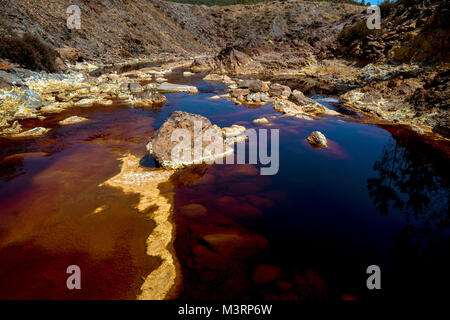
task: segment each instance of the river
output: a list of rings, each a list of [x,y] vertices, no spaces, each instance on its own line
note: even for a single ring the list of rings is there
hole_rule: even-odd
[[[161,258],[147,255],[145,241],[155,226],[150,214],[143,214],[136,209],[140,196],[101,184],[120,172],[121,157],[129,153],[139,158],[143,167],[156,166],[146,155],[145,143],[172,111],[180,110],[203,115],[221,127],[237,124],[250,128],[280,129],[280,160],[278,174],[270,176],[259,175],[258,165],[219,165],[186,171],[160,186],[161,191],[173,204],[174,241],[173,253],[176,257],[179,282],[171,297],[186,299],[238,299],[251,298],[317,300],[364,299],[392,299],[399,295],[434,296],[448,270],[449,234],[449,184],[448,157],[400,127],[368,124],[361,115],[341,116],[326,116],[313,120],[284,117],[267,104],[260,107],[238,106],[225,99],[207,99],[226,91],[226,85],[202,80],[202,75],[183,77],[176,72],[167,76],[170,82],[194,85],[200,90],[198,94],[167,94],[167,102],[160,108],[134,108],[116,105],[72,108],[43,120],[27,120],[24,124],[31,127],[44,124],[53,130],[43,137],[12,139],[0,138],[0,299],[133,299],[139,294],[143,279],[161,264]],[[66,267],[78,264],[82,271],[82,290],[68,290]],[[376,264],[381,270],[382,290],[368,290],[366,268]],[[314,149],[304,140],[314,130],[323,131],[329,142],[329,148]],[[338,111],[346,110],[332,97],[313,97],[319,102]],[[61,127],[57,122],[73,115],[87,117],[89,121]],[[186,205],[202,205],[207,211],[198,216],[184,215]],[[263,116],[271,120],[269,125],[255,124],[251,121]]]

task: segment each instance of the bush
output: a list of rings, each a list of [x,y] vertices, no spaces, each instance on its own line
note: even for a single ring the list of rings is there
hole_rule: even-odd
[[[384,18],[390,14],[391,13],[394,6],[394,3],[393,3],[388,0],[386,1],[385,1],[379,5],[380,11],[381,13],[381,17]]]
[[[17,63],[25,68],[33,70],[44,70],[50,72],[55,72],[58,70],[55,61],[57,54],[51,47],[44,43],[37,37],[26,33],[22,38],[6,37],[4,36],[0,38],[0,57],[8,60],[13,63]]]

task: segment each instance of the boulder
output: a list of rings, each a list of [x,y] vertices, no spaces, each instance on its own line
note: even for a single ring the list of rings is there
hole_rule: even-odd
[[[180,111],[173,111],[162,125],[153,135],[146,146],[149,153],[163,168],[170,169],[181,169],[196,164],[200,164],[204,162],[213,162],[214,160],[221,159],[233,153],[233,149],[222,140],[222,133],[218,127],[214,125],[205,117],[198,115]],[[214,145],[218,148],[212,148],[213,139]]]
[[[286,99],[291,95],[291,89],[287,86],[274,83],[276,84],[270,84],[269,89],[269,94],[270,96],[279,97]]]
[[[221,71],[230,73],[235,74],[243,73],[248,65],[253,61],[251,57],[245,53],[236,49],[232,47],[227,47],[220,52],[213,60],[211,64]]]
[[[13,69],[15,68],[13,67],[7,63],[5,62],[0,62],[0,70],[5,71],[9,71]]]
[[[55,63],[58,69],[58,70],[63,71],[63,72],[67,70],[67,66],[63,61],[61,58],[58,57],[55,59]]]
[[[133,95],[129,100],[133,106],[148,106],[156,104],[162,104],[166,102],[166,97],[159,92],[155,90],[147,90]]]
[[[230,127],[226,127],[222,128],[222,132],[225,137],[234,137],[242,135],[246,130],[247,129],[243,126],[237,125],[233,125]]]
[[[2,134],[17,134],[21,132],[22,130],[22,126],[16,119],[10,127],[7,127],[7,123],[3,123],[6,122],[3,118],[4,122],[0,122],[0,129]],[[7,128],[2,130],[1,131],[1,128],[6,126]]]
[[[4,78],[0,77],[0,89],[4,89],[9,90],[12,88],[11,84],[6,80]]]
[[[23,106],[19,106],[19,107],[17,110],[14,114],[14,118],[17,119],[26,119],[37,118],[38,116],[36,113],[36,109],[32,108],[25,107]]]
[[[311,145],[319,147],[327,147],[327,140],[325,136],[319,131],[313,131],[307,139],[307,140]]]
[[[196,58],[193,63],[191,67],[191,70],[195,72],[207,72],[212,70],[216,68],[217,66],[215,61],[213,57],[203,57],[199,58]]]
[[[260,80],[242,80],[238,85],[239,88],[245,88],[249,89],[250,92],[254,93],[261,92],[263,87],[263,82]]]
[[[260,124],[265,124],[269,123],[268,119],[264,117],[263,117],[261,118],[260,118],[253,120],[253,123]]]
[[[26,89],[20,99],[23,103],[23,107],[38,109],[43,106],[42,105],[42,99],[40,95],[37,92],[30,89]]]
[[[18,135],[22,136],[40,136],[46,134],[46,133],[51,130],[49,128],[37,127],[32,129],[31,129],[27,131],[23,132]]]
[[[232,89],[230,92],[230,96],[238,99],[239,100],[243,100],[245,96],[246,96],[250,93],[249,89],[239,88],[235,88],[237,89]]]
[[[261,95],[258,91],[257,93],[251,93],[248,95],[247,96],[247,101],[252,102],[260,102],[261,100]]]
[[[162,83],[167,82],[167,79],[163,77],[158,77],[154,80],[158,83]]]
[[[24,85],[23,81],[17,76],[11,73],[6,72],[2,70],[0,70],[0,87],[22,86]]]
[[[67,61],[73,63],[78,62],[82,62],[84,59],[84,55],[82,51],[78,49],[67,46],[62,47],[64,48],[57,48],[56,50],[63,61]]]
[[[138,93],[143,91],[143,87],[138,83],[130,83],[129,85],[129,89],[131,92],[132,93]]]
[[[303,111],[309,113],[313,113],[317,114],[322,113],[327,113],[327,108],[324,106],[318,103],[314,100],[305,96],[302,92],[298,90],[294,90],[290,96],[289,99],[297,104],[301,106]]]
[[[198,89],[194,86],[185,85],[168,83],[169,82],[163,82],[165,83],[161,83],[158,87],[158,90],[162,93],[173,93],[186,92],[192,94],[198,93]]]
[[[83,122],[88,120],[87,118],[76,116],[72,116],[58,122],[59,125],[66,125],[78,123]]]
[[[209,74],[203,78],[203,80],[212,81],[219,81],[228,84],[234,84],[235,82],[230,77],[226,75],[214,74]]]

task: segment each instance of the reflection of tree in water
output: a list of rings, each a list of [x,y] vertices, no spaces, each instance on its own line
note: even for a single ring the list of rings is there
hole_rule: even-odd
[[[426,219],[430,218],[430,212],[433,211],[433,216],[438,215],[448,215],[449,197],[449,190],[448,177],[445,171],[438,170],[446,168],[438,168],[439,160],[433,159],[433,167],[430,159],[433,155],[421,150],[419,145],[406,147],[396,143],[387,146],[384,150],[381,159],[375,162],[374,166],[374,170],[378,173],[378,177],[368,179],[367,183],[370,196],[372,197],[377,208],[382,214],[387,214],[391,206],[398,209],[403,210],[408,214],[408,219],[412,213],[415,219]]]
[[[395,279],[394,287],[403,294],[411,289],[410,293],[426,290],[431,290],[431,294],[436,292],[435,288],[441,284],[448,271],[449,266],[447,256],[450,248],[449,241],[449,199],[450,195],[448,165],[448,158],[440,153],[432,147],[420,141],[410,141],[404,138],[398,138],[396,142],[387,146],[383,151],[381,158],[374,163],[374,169],[378,176],[367,179],[368,191],[377,209],[383,214],[387,214],[391,211],[400,211],[406,214],[406,226],[394,235],[393,260],[393,271]]]

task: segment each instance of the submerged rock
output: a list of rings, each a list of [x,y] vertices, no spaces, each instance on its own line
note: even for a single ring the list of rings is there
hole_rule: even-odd
[[[313,131],[307,139],[307,141],[311,144],[315,146],[322,147],[327,147],[327,140],[325,136],[319,131]]]
[[[253,123],[260,124],[265,124],[269,123],[268,119],[264,117],[263,117],[261,118],[260,118],[253,120]]]
[[[246,130],[246,128],[242,126],[238,125],[233,125],[230,127],[226,127],[222,128],[222,132],[225,137],[234,137],[242,135]]]
[[[207,210],[203,205],[194,203],[192,204],[186,205],[184,206],[179,209],[182,214],[189,218],[195,218],[199,217],[204,216],[207,214]]]
[[[19,136],[38,136],[46,134],[46,133],[51,130],[49,128],[38,127],[31,129],[27,131],[20,133]]]
[[[209,163],[225,157],[233,153],[233,148],[223,141],[221,129],[213,124],[205,117],[198,115],[180,111],[174,111],[170,115],[158,130],[153,135],[147,145],[147,149],[149,153],[163,168],[170,169],[180,169],[194,164]]]
[[[63,125],[68,125],[83,122],[88,120],[87,118],[76,116],[72,116],[58,122],[58,124]]]
[[[149,106],[156,104],[162,104],[166,102],[166,97],[157,91],[155,90],[146,90],[146,91],[136,94],[129,98],[129,101],[132,106],[142,107]]]

